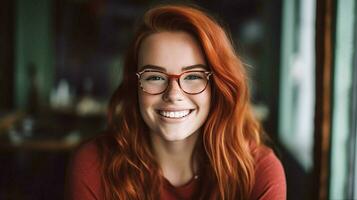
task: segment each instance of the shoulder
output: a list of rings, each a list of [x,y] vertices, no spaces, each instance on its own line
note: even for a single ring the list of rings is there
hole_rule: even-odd
[[[284,169],[280,161],[271,149],[265,146],[261,145],[253,148],[252,151],[255,163],[255,181],[251,197],[252,200],[257,200],[255,199],[263,200],[267,199],[286,200],[286,181],[285,176]]]
[[[81,170],[87,171],[91,169],[99,167],[100,160],[99,159],[99,152],[98,147],[95,141],[93,139],[82,144],[78,147],[76,148],[72,154],[71,162],[74,167],[78,167]]]
[[[68,199],[97,199],[101,194],[100,162],[99,150],[94,140],[87,141],[89,142],[84,143],[77,148],[72,154],[68,168],[67,173],[66,190],[66,194]]]

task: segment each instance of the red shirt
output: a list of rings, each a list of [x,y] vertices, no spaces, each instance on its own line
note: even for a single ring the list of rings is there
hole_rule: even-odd
[[[81,146],[74,154],[69,169],[67,176],[67,198],[75,200],[97,200],[104,199],[104,194],[101,185],[101,177],[99,165],[98,150],[94,142],[90,142]],[[251,195],[250,200],[286,200],[286,182],[283,167],[271,149],[262,146],[254,149],[253,154],[256,163],[255,172],[255,183]],[[165,179],[164,188],[160,193],[162,200],[178,200],[189,199],[195,188],[195,180],[194,178],[184,185],[176,188]]]

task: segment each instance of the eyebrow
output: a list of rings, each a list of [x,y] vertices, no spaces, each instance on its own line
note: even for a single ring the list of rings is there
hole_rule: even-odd
[[[182,69],[180,70],[185,71],[195,69],[196,69],[200,68],[206,70],[209,68],[206,65],[202,64],[196,64],[194,65],[186,66],[182,67]],[[165,71],[166,73],[166,68],[160,66],[152,65],[145,65],[141,67],[140,66],[140,71],[149,70],[147,69],[152,69],[161,71]]]

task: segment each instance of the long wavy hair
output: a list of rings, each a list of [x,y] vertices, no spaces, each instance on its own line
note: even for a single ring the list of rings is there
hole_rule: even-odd
[[[149,130],[140,115],[138,101],[138,81],[136,76],[137,68],[138,52],[141,43],[148,35],[164,31],[184,31],[195,37],[201,46],[210,69],[214,74],[211,83],[212,92],[210,112],[197,142],[194,152],[198,160],[200,177],[197,191],[195,193],[195,199],[248,199],[254,183],[254,162],[250,144],[261,145],[261,125],[253,116],[250,104],[250,97],[247,84],[247,74],[244,66],[236,54],[230,38],[219,23],[199,8],[191,6],[179,5],[161,5],[148,10],[144,15],[136,31],[133,42],[126,56],[124,65],[123,80],[112,96],[109,104],[108,119],[108,132],[97,139],[101,151],[102,183],[106,199],[119,199],[124,200],[131,199],[159,199],[160,195],[158,191],[163,185],[163,176],[152,150],[149,137]]]

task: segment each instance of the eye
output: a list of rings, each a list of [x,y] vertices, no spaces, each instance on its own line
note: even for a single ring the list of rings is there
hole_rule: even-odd
[[[148,77],[147,78],[146,76],[145,81],[154,81],[165,80],[165,78],[160,76],[154,75]]]
[[[203,79],[202,75],[198,74],[188,74],[187,77],[186,75],[184,79],[187,80],[192,80]]]

